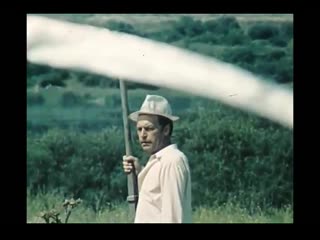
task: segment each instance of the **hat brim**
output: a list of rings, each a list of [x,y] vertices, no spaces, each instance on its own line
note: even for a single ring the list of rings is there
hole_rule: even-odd
[[[144,114],[149,115],[153,115],[162,116],[169,119],[174,122],[175,121],[176,121],[180,118],[176,116],[167,115],[155,113],[145,112],[141,111],[137,111],[132,113],[127,117],[133,121],[137,122],[138,118],[139,115]]]

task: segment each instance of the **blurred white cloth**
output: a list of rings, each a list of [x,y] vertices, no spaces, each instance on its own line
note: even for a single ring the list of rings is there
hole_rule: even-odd
[[[27,60],[34,63],[48,65],[53,67],[77,69],[93,73],[140,83],[173,89],[216,100],[228,105],[247,111],[252,112],[275,121],[293,129],[293,94],[291,90],[282,88],[274,84],[267,83],[249,72],[227,63],[167,44],[128,34],[111,31],[107,29],[61,21],[37,16],[27,16]]]

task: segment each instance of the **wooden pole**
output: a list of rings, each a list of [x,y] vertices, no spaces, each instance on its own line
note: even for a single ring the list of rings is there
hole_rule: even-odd
[[[126,154],[127,156],[132,155],[132,151],[130,141],[131,137],[130,135],[130,131],[128,119],[128,107],[127,90],[125,82],[123,80],[119,79],[120,83],[121,101],[122,106],[123,122],[124,130],[125,148]],[[137,178],[136,173],[134,168],[133,170],[129,175],[128,173],[127,179],[128,195],[127,200],[129,204],[131,213],[134,217],[138,199],[138,189]]]

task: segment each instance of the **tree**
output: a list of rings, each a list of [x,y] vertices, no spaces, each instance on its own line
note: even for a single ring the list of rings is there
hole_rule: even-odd
[[[202,22],[198,20],[196,22],[192,17],[188,16],[182,16],[174,25],[174,30],[180,34],[184,36],[187,36],[192,37],[200,34],[204,31],[203,27]]]
[[[258,23],[249,28],[248,33],[251,39],[269,39],[275,37],[279,35],[279,28],[275,25],[271,23]]]
[[[214,20],[210,20],[204,23],[204,29],[209,32],[213,32],[217,34],[228,34],[228,33],[236,30],[240,30],[241,28],[238,22],[234,16],[223,16]]]
[[[45,74],[50,72],[51,70],[51,68],[47,66],[35,64],[31,63],[27,61],[27,77],[32,77],[30,76]]]
[[[41,75],[40,85],[41,87],[45,87],[49,85],[63,87],[67,86],[66,85],[63,77],[66,76],[64,72],[54,71],[54,70],[47,74]]]

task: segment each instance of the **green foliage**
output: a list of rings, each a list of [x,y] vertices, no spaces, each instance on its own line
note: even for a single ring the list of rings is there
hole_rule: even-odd
[[[230,51],[225,51],[224,56],[223,54],[223,59],[228,62],[233,63],[240,65],[243,63],[250,64],[251,66],[254,62],[256,58],[256,53],[252,47],[248,46],[242,46]]]
[[[143,84],[130,82],[127,82],[126,85],[127,89],[142,89],[151,90],[155,90],[159,89],[159,87],[147,84]]]
[[[183,121],[174,126],[173,139],[189,158],[192,175],[193,206],[219,204],[229,201],[239,204],[251,211],[257,208],[280,207],[292,203],[293,183],[293,149],[292,132],[268,121],[215,104],[206,104],[204,108],[211,111],[205,111],[200,109],[196,112],[185,112],[179,115]],[[126,186],[126,177],[122,170],[121,161],[124,151],[123,133],[120,128],[113,128],[98,132],[81,132],[54,129],[37,136],[29,134],[27,140],[28,186],[35,193],[40,190],[47,191],[58,189],[63,192],[85,200],[87,205],[96,211],[102,208],[107,202],[125,201],[127,191]],[[144,162],[147,158],[142,152],[137,142],[136,134],[133,134],[133,153]],[[182,99],[180,104],[192,104]]]
[[[75,78],[85,86],[90,87],[94,87],[109,88],[107,87],[115,88],[119,88],[119,84],[117,80],[110,77],[102,76],[98,74],[93,74],[80,71],[73,71],[73,74]]]
[[[69,77],[69,71],[60,69],[53,68],[46,66],[35,64],[34,64],[27,62],[27,87],[29,87],[34,86],[34,85],[39,83],[40,87],[45,87],[49,85],[56,86],[64,87],[66,85],[64,81],[68,79]]]
[[[173,26],[173,30],[165,32],[168,34],[162,33],[164,34],[159,33],[160,39],[166,42],[170,42],[179,40],[183,38],[186,41],[204,43],[216,44],[223,43],[229,45],[234,45],[243,44],[249,40],[240,26],[235,17],[229,16],[224,16],[217,19],[204,22],[199,21],[187,16],[182,16]]]
[[[62,193],[82,197],[97,212],[102,205],[97,206],[97,201],[103,203],[123,197],[125,185],[125,176],[120,173],[119,162],[120,154],[123,148],[122,138],[122,134],[116,130],[108,130],[98,134],[83,134],[54,129],[39,137],[28,138],[27,146],[28,172],[28,186],[32,193],[37,192],[41,189],[46,192],[58,189]]]
[[[66,85],[62,80],[58,78],[53,78],[55,79],[46,79],[41,81],[40,84],[41,87],[44,88],[51,85],[52,86],[54,86],[65,87]]]
[[[49,129],[57,127],[61,129],[85,132],[89,131],[96,132],[101,131],[104,127],[122,126],[122,116],[120,106],[120,97],[118,97],[119,101],[113,103],[111,98],[109,97],[104,100],[106,101],[105,106],[101,106],[85,102],[79,106],[49,106],[45,104],[42,106],[28,106],[27,111],[27,130],[34,134],[38,134],[46,132]],[[79,101],[89,101],[82,96],[77,95],[81,100]],[[116,97],[119,93],[114,97],[117,99]]]
[[[216,205],[212,207],[200,206],[193,209],[192,217],[194,223],[293,223],[293,210],[292,206],[286,206],[280,209],[270,208],[263,211],[261,209],[257,209],[254,213],[251,213],[246,209],[234,203],[229,202],[221,205]],[[102,208],[99,212],[95,212],[82,203],[72,212],[72,215],[68,222],[71,223],[132,223],[133,221],[127,203],[123,202],[115,204],[112,206],[109,205]],[[28,191],[27,196],[27,223],[45,223],[40,213],[47,211],[55,206],[61,205],[62,201],[66,197],[54,191],[46,194],[31,195]],[[62,219],[66,215],[62,214]]]
[[[51,70],[51,68],[47,66],[40,65],[31,63],[27,61],[27,77],[49,73]]]
[[[81,105],[84,102],[83,97],[80,96],[70,91],[69,91],[62,93],[61,101],[61,105],[65,107],[69,107]]]
[[[213,44],[218,44],[221,40],[220,36],[212,32],[207,31],[192,38],[192,42],[204,43]]]
[[[263,77],[268,80],[280,83],[290,82],[293,81],[293,59],[291,49],[288,47],[285,49],[277,47],[271,47],[266,43],[269,41],[263,40],[256,40],[247,45],[241,46],[236,46],[232,48],[226,50],[221,54],[220,58],[224,61],[234,64],[252,72]]]
[[[270,206],[280,207],[292,202],[292,189],[293,145],[292,132],[269,122],[249,115],[221,108],[217,105],[210,108],[215,110],[210,112],[200,111],[193,121],[186,121],[176,129],[175,138],[189,158],[192,171],[193,186],[193,200],[195,205],[206,205],[217,201],[221,203],[231,200],[249,209],[253,209],[259,206],[264,208]]]
[[[207,205],[220,205],[227,202],[235,203],[252,211],[257,208],[280,207],[292,203],[293,181],[292,165],[293,153],[292,132],[268,121],[215,104],[194,101],[187,98],[168,97],[174,109],[181,109],[180,114],[182,121],[175,125],[173,135],[174,139],[189,158],[192,174],[193,201],[194,206]],[[68,90],[61,96],[61,109],[56,109],[64,119],[53,118],[52,109],[38,106],[27,109],[31,117],[27,121],[28,136],[27,141],[27,184],[32,193],[59,191],[68,194],[72,194],[85,200],[85,204],[96,212],[111,203],[126,200],[126,176],[122,173],[121,162],[124,149],[121,114],[120,107],[121,101],[118,93],[105,98],[105,106],[101,107],[88,105],[88,101],[94,100],[94,96],[82,96]],[[169,43],[220,59],[281,83],[293,82],[293,23],[289,22],[273,24],[267,22],[254,24],[245,32],[234,17],[225,16],[218,19],[202,22],[186,17],[181,18],[167,30],[144,33],[138,33],[132,25],[119,22],[109,22],[108,28],[138,35],[144,35],[149,38]],[[67,72],[52,68],[27,63],[27,87],[39,83],[45,85],[59,81],[63,83],[71,77],[90,87],[119,88],[119,82],[111,78],[74,71]],[[45,104],[41,94],[28,93],[27,100],[28,106]],[[129,96],[129,109],[138,109],[145,96]],[[134,154],[145,161],[146,159],[133,135],[134,142],[133,149]],[[128,89],[141,88],[154,90],[156,87],[129,82]],[[60,129],[51,129],[54,125]],[[109,130],[101,131],[106,126]],[[74,116],[80,116],[76,121]]]
[[[284,22],[279,24],[279,33],[277,34],[273,37],[270,40],[271,43],[276,46],[285,47],[290,40],[291,39],[293,38],[293,23],[291,22]]]
[[[287,45],[287,41],[281,36],[277,35],[279,36],[272,37],[270,40],[270,41],[273,45],[281,47],[285,47]]]
[[[111,30],[127,33],[131,34],[135,34],[136,32],[136,31],[132,25],[124,22],[111,20],[107,22],[106,27],[107,28]]]
[[[179,34],[182,36],[187,36],[192,37],[197,35],[203,32],[202,22],[198,20],[194,20],[192,17],[186,16],[182,16],[179,21],[177,21],[174,25],[174,30]]]
[[[45,100],[43,96],[39,93],[30,93],[28,94],[27,95],[27,103],[29,106],[42,105],[45,103]]]
[[[231,16],[223,16],[214,20],[210,20],[203,23],[203,26],[206,31],[216,33],[214,34],[219,34],[224,35],[230,33],[234,31],[239,31],[241,28],[238,22],[235,17]]]
[[[280,32],[278,27],[276,24],[268,23],[257,23],[249,28],[248,33],[248,34],[251,38],[252,39],[269,39],[277,36],[279,33]]]
[[[247,37],[242,29],[235,29],[237,30],[229,31],[229,33],[222,38],[222,40],[225,44],[230,45],[241,45],[245,44],[249,42],[249,40],[248,35]]]
[[[277,74],[276,78],[277,82],[282,83],[286,83],[293,82],[293,59],[289,57],[282,57],[279,61],[278,65],[277,66]]]

